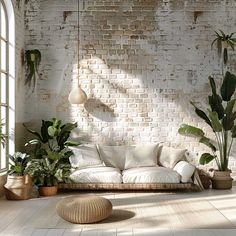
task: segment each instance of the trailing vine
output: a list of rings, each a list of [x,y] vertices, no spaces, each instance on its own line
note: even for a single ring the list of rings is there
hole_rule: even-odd
[[[38,71],[39,65],[41,61],[41,53],[39,50],[35,49],[33,50],[26,50],[25,53],[26,72],[26,77],[25,84],[33,88],[33,93],[36,85],[37,76],[39,75]]]

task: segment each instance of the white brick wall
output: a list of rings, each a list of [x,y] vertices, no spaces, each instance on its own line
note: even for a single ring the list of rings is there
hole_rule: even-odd
[[[194,113],[189,100],[202,103],[209,91],[208,78],[210,74],[220,74],[220,67],[217,60],[216,50],[211,51],[210,45],[214,37],[214,30],[221,29],[227,32],[234,32],[236,24],[236,1],[205,0],[193,1],[182,0],[178,1],[144,0],[121,1],[99,0],[59,0],[41,1],[31,0],[25,8],[25,45],[27,49],[39,49],[42,53],[42,62],[40,68],[40,74],[35,93],[24,88],[23,79],[19,80],[20,99],[24,94],[25,108],[21,106],[23,99],[18,100],[17,123],[37,121],[55,116],[65,120],[77,121],[79,126],[78,133],[85,140],[89,140],[100,143],[125,144],[157,142],[164,142],[173,146],[189,148],[191,157],[197,162],[198,154],[204,150],[196,141],[177,135],[177,129],[182,122],[200,126],[207,130],[206,125],[202,123]],[[67,100],[71,87],[77,83],[78,65],[77,55],[78,35],[78,17],[77,6],[80,2],[80,70],[80,84],[90,97],[85,106],[71,107]],[[230,69],[236,74],[236,55],[230,52]],[[231,167],[236,171],[236,160],[232,158]]]

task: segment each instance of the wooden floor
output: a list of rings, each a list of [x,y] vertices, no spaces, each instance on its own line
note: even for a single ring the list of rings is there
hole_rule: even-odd
[[[198,193],[194,192],[102,192],[86,193],[72,192],[60,193],[57,197],[32,199],[25,201],[7,201],[4,199],[0,199],[0,235],[9,235],[26,236],[31,235],[46,236],[67,236],[71,235],[88,236],[94,235],[99,236],[147,236],[151,235],[176,236],[194,235],[213,236],[225,235],[227,236],[236,235],[236,185],[232,190],[218,191],[214,190],[210,190]],[[73,195],[79,195],[82,194],[95,194],[110,199],[113,205],[113,213],[108,219],[96,224],[78,225],[67,222],[57,216],[55,209],[56,203],[62,198]]]

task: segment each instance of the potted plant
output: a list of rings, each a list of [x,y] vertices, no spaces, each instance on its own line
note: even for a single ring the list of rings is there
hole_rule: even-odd
[[[236,136],[236,124],[235,126],[236,113],[234,109],[236,99],[232,98],[235,91],[236,83],[236,76],[233,74],[227,71],[224,76],[222,84],[220,88],[220,93],[217,93],[216,85],[213,77],[209,77],[210,84],[212,93],[208,98],[208,104],[209,108],[207,113],[200,109],[192,102],[190,103],[194,106],[196,114],[207,123],[212,130],[215,136],[215,141],[214,141],[207,137],[202,129],[187,124],[183,124],[178,130],[179,134],[189,136],[197,137],[199,140],[199,142],[207,146],[211,151],[211,153],[203,153],[200,158],[199,162],[203,165],[208,163],[214,160],[217,164],[218,170],[215,170],[213,175],[212,184],[213,188],[220,189],[228,189],[232,188],[232,179],[230,176],[231,171],[228,169],[228,165],[230,156],[231,149],[233,141]]]
[[[35,50],[26,50],[25,53],[26,74],[26,77],[25,84],[29,86],[30,88],[32,85],[33,93],[36,85],[36,80],[39,73],[38,72],[39,65],[41,61],[41,52],[37,49],[33,49]]]
[[[236,38],[233,38],[234,34],[234,33],[229,34],[229,35],[224,33],[222,30],[219,30],[219,32],[215,31],[216,37],[213,41],[211,45],[212,48],[214,44],[217,43],[218,55],[220,59],[223,53],[223,63],[226,65],[228,61],[228,47],[231,47],[233,51],[236,43]]]
[[[74,153],[66,147],[71,146],[76,146],[80,143],[73,141],[69,141],[68,139],[72,130],[77,127],[77,123],[70,123],[62,124],[61,120],[54,118],[47,121],[42,120],[41,132],[40,133],[30,129],[25,126],[28,131],[32,134],[36,136],[36,139],[31,140],[25,144],[27,145],[33,145],[34,147],[32,160],[28,164],[26,170],[32,177],[34,183],[39,187],[39,191],[40,195],[46,196],[55,195],[57,192],[57,186],[58,182],[66,180],[70,174],[70,170],[71,166],[69,161],[69,157]]]
[[[10,168],[8,172],[7,181],[4,187],[6,198],[9,200],[24,200],[29,199],[30,195],[29,190],[30,192],[31,184],[32,186],[31,181],[29,177],[25,172],[26,165],[30,158],[30,156],[24,153],[18,152],[16,152],[13,156],[9,156],[11,162],[10,163]]]

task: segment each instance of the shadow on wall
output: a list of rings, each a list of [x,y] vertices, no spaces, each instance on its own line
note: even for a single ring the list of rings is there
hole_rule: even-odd
[[[88,113],[89,113],[93,116],[99,119],[107,122],[111,122],[115,121],[115,116],[114,109],[105,104],[100,100],[99,99],[89,98],[85,104],[84,105],[84,106]]]

